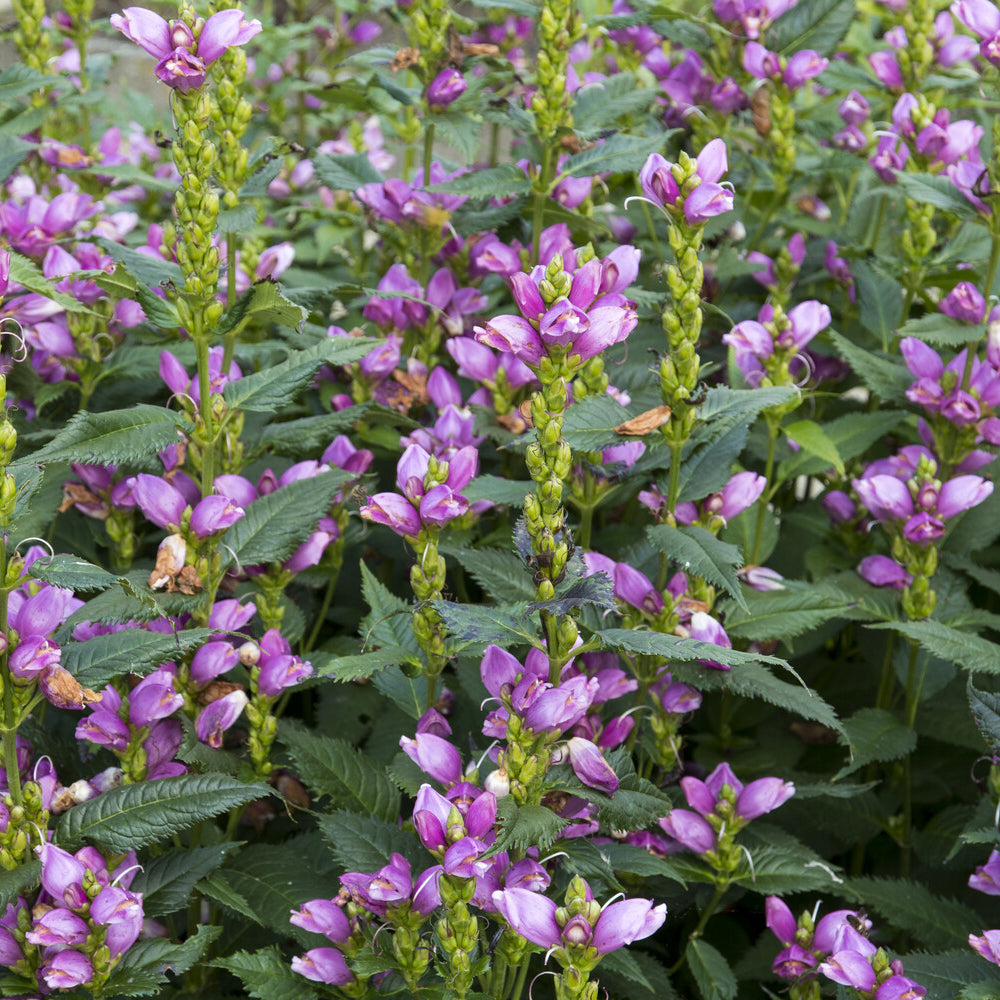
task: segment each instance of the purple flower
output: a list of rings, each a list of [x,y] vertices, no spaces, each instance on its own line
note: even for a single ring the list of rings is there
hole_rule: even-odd
[[[421,769],[447,787],[460,781],[462,777],[461,756],[457,748],[444,738],[428,733],[417,733],[414,739],[400,737],[400,745],[405,753],[421,767]]]
[[[640,171],[639,178],[644,195],[650,200],[666,208],[673,208],[676,204],[680,193],[672,172],[672,166],[662,155],[654,153],[649,156]]]
[[[258,680],[258,692],[268,698],[276,698],[284,691],[313,675],[313,669],[310,663],[290,654],[272,655],[263,660]]]
[[[437,111],[442,110],[451,104],[467,90],[467,84],[460,70],[452,67],[448,67],[440,72],[431,83],[428,88],[427,95],[428,104],[432,110]]]
[[[566,747],[573,770],[577,777],[585,784],[612,796],[619,787],[619,779],[597,746],[588,740],[578,737],[573,737],[567,742]]]
[[[34,848],[35,852],[42,864],[41,881],[44,888],[53,898],[73,910],[83,909],[87,902],[87,896],[83,886],[83,880],[86,870],[84,864],[74,856],[53,844],[46,843]]]
[[[939,311],[949,316],[971,324],[982,323],[986,317],[987,305],[983,296],[975,285],[970,282],[959,282],[951,292],[938,303]]]
[[[71,948],[67,948],[47,958],[38,970],[38,978],[51,990],[61,990],[72,989],[87,984],[93,979],[94,970],[90,960],[87,956]]]
[[[751,820],[776,809],[791,797],[796,790],[791,782],[786,782],[776,777],[766,777],[751,782],[738,795],[736,803],[736,814],[746,820]]]
[[[819,972],[835,982],[866,993],[872,992],[876,985],[876,976],[871,964],[865,957],[853,951],[845,950],[834,954],[819,966]]]
[[[869,583],[878,587],[891,587],[897,589],[903,589],[911,584],[913,580],[912,576],[899,564],[888,556],[880,555],[874,555],[864,558],[857,568],[859,575]]]
[[[196,722],[196,730],[199,740],[211,747],[217,749],[221,747],[225,731],[232,727],[242,713],[249,701],[245,691],[236,690],[212,702],[203,709]]]
[[[960,22],[981,38],[980,53],[984,59],[996,66],[1000,66],[1000,10],[988,0],[957,0],[951,6],[950,11]]]
[[[557,946],[561,942],[562,932],[555,918],[557,907],[555,902],[540,894],[526,889],[513,887],[493,893],[493,902],[497,910],[516,933],[537,946],[547,949]]]
[[[980,938],[972,934],[969,935],[969,945],[973,948],[984,958],[996,965],[1000,965],[1000,930],[985,930]]]
[[[140,473],[134,478],[133,495],[137,504],[147,518],[155,524],[172,531],[177,531],[187,503],[182,493],[175,487],[160,477]]]
[[[351,933],[350,923],[341,906],[329,899],[316,899],[302,905],[301,909],[291,911],[290,922],[310,932],[321,934],[334,943],[347,941]]]
[[[829,65],[829,60],[820,56],[815,50],[800,50],[790,58],[784,70],[782,78],[785,85],[791,89],[797,89],[810,80],[823,73]]]
[[[1000,895],[1000,851],[993,849],[986,864],[976,868],[974,874],[969,877],[968,883],[969,887],[990,895]]]
[[[58,907],[48,911],[34,921],[31,929],[26,936],[28,942],[44,948],[62,945],[62,946],[84,944],[91,930],[87,922],[68,909]]]
[[[176,692],[172,684],[173,677],[162,669],[147,676],[129,694],[129,720],[134,727],[149,727],[153,722],[166,718],[171,715],[184,704],[183,696]]]
[[[107,928],[105,942],[114,958],[122,954],[137,940],[143,925],[142,897],[117,886],[109,885],[104,887],[91,903],[90,916],[94,922]]]
[[[685,847],[699,854],[704,854],[715,849],[716,845],[715,833],[707,821],[697,813],[675,807],[668,816],[657,821],[662,830]]]
[[[311,949],[302,956],[294,956],[291,961],[292,970],[313,981],[336,986],[345,986],[355,981],[354,975],[350,970],[342,953],[335,948],[324,948]]]
[[[199,539],[203,539],[224,531],[245,516],[245,511],[232,500],[225,496],[214,494],[203,498],[193,509],[190,522],[191,529]]]

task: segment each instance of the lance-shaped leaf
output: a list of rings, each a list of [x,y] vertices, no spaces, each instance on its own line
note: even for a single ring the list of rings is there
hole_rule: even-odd
[[[978,215],[976,208],[959,192],[947,177],[929,174],[907,173],[900,172],[896,179],[906,196],[920,203],[931,205],[957,218],[975,219]]]
[[[534,485],[531,481],[505,479],[491,475],[485,475],[474,478],[461,492],[471,503],[482,500],[488,500],[495,504],[503,504],[516,507],[523,507],[526,495],[534,491]]]
[[[165,408],[138,402],[126,409],[95,413],[82,411],[71,417],[65,428],[44,447],[30,455],[18,458],[18,463],[35,465],[58,462],[77,462],[106,465],[113,465],[136,462],[156,454],[181,441],[181,428],[187,426],[183,415]]]
[[[228,384],[223,391],[226,402],[231,408],[263,413],[275,412],[291,403],[301,391],[309,385],[319,367],[324,364],[344,364],[357,359],[370,351],[380,341],[368,338],[339,337],[327,339],[303,351],[293,353],[284,362]],[[293,307],[301,312],[300,307]]]
[[[492,857],[501,852],[511,850],[522,852],[533,845],[543,851],[556,840],[562,829],[570,822],[543,805],[524,805],[519,807],[509,795],[498,799],[496,840],[484,857]]]
[[[148,321],[165,330],[175,330],[181,325],[179,315],[175,306],[171,303],[157,296],[152,289],[129,272],[124,264],[119,263],[113,273],[95,272],[94,282],[114,298],[121,300],[135,300],[141,305]]]
[[[967,686],[967,695],[975,723],[981,734],[994,754],[1000,754],[1000,696],[992,692],[982,691],[975,688],[970,677]]]
[[[785,590],[764,592],[748,591],[743,604],[744,610],[730,609],[725,620],[727,634],[732,638],[742,638],[754,641],[777,639],[785,640],[792,639],[852,610],[852,606],[839,597],[819,592],[812,588],[790,586]]]
[[[54,586],[67,588],[75,591],[102,590],[116,582],[116,577],[105,570],[77,556],[61,553],[36,559],[29,570],[32,578],[46,582]]]
[[[523,170],[515,164],[508,163],[482,170],[475,170],[448,181],[432,185],[430,191],[480,198],[505,197],[528,193],[531,189],[532,183]]]
[[[371,872],[375,871],[387,864],[394,852],[406,856],[416,866],[427,865],[427,856],[416,838],[405,833],[396,823],[342,810],[318,817],[318,824],[341,870]]]
[[[5,909],[10,904],[28,887],[38,882],[41,872],[41,865],[39,861],[32,860],[28,863],[13,869],[0,872],[0,909]]]
[[[916,337],[924,342],[941,346],[960,348],[970,341],[980,340],[987,332],[987,324],[971,324],[939,312],[933,312],[917,318],[908,320],[897,332],[900,337]]]
[[[843,460],[835,444],[823,428],[816,421],[802,420],[786,426],[783,429],[788,438],[796,443],[804,450],[816,456],[829,466],[833,466],[840,475],[844,476],[844,467]]]
[[[21,285],[28,291],[37,293],[57,303],[68,312],[76,312],[91,313],[90,309],[72,296],[57,290],[54,283],[48,280],[34,262],[18,253],[8,250],[10,261],[10,281]]]
[[[355,153],[351,154],[321,154],[312,158],[319,178],[325,185],[337,190],[354,191],[365,184],[382,182],[384,178],[372,164],[367,153]]]
[[[183,287],[184,279],[180,267],[174,262],[147,255],[106,238],[100,237],[96,240],[101,248],[117,262],[124,264],[129,272],[148,287],[170,282],[179,288]]]
[[[419,646],[414,636],[411,624],[412,607],[394,594],[374,576],[363,559],[360,564],[362,583],[362,595],[371,610],[362,621],[360,635],[365,649],[375,646],[400,648],[408,651],[415,656],[419,656]]]
[[[494,644],[503,646],[526,643],[540,647],[540,642],[530,622],[530,612],[524,608],[493,608],[485,606],[462,604],[441,600],[434,600],[429,603],[440,616],[450,636],[483,645]]]
[[[62,815],[57,827],[57,842],[67,850],[89,839],[113,851],[125,851],[158,842],[195,824],[258,798],[274,794],[268,785],[242,783],[225,775],[207,774],[181,776],[119,787],[81,804]]]
[[[325,515],[337,492],[354,475],[340,470],[332,470],[307,479],[296,480],[254,501],[247,507],[245,516],[228,529],[222,540],[242,567],[284,561],[312,534],[321,518]]]
[[[280,739],[287,747],[297,766],[297,773],[314,793],[330,796],[334,806],[389,820],[398,819],[400,799],[399,791],[392,783],[385,768],[344,740],[315,734],[291,720],[283,720],[280,731]]]
[[[294,329],[300,329],[306,317],[305,310],[284,298],[277,284],[272,279],[263,279],[256,282],[242,295],[236,301],[223,316],[218,325],[217,335],[236,335],[251,323],[263,325],[274,323]]]
[[[207,876],[222,864],[228,854],[240,848],[242,843],[229,843],[185,849],[175,849],[146,861],[131,886],[131,891],[143,894],[143,910],[146,917],[165,915],[187,906],[195,883]]]
[[[728,963],[721,953],[713,946],[701,939],[692,937],[688,942],[685,952],[687,962],[703,1000],[735,1000],[738,987],[737,981]]]
[[[977,635],[964,632],[932,619],[917,621],[878,623],[867,626],[873,629],[892,629],[916,641],[923,649],[945,661],[956,663],[971,672],[1000,674],[1000,646]]]
[[[914,380],[901,359],[891,358],[881,354],[865,350],[831,329],[824,335],[830,337],[836,350],[863,382],[869,390],[886,402],[905,403],[906,399],[905,393]]]
[[[62,645],[62,664],[84,686],[97,690],[116,678],[130,674],[143,675],[157,669],[162,663],[177,660],[187,651],[204,642],[212,635],[212,630],[203,628],[182,630],[170,635],[138,628],[131,628],[116,632],[96,636],[81,642],[70,642]]]
[[[637,173],[651,153],[660,152],[663,148],[666,137],[663,133],[652,137],[623,134],[619,133],[592,147],[570,158],[564,165],[562,173],[574,177],[588,177],[598,173],[610,172],[619,173]]]
[[[784,660],[759,653],[750,653],[718,646],[709,642],[650,631],[612,628],[597,632],[604,649],[623,649],[633,653],[658,656],[677,662],[692,662],[702,660],[713,660],[732,667],[754,664],[767,663],[792,671],[791,666]]]
[[[597,573],[576,581],[569,587],[561,590],[554,599],[546,601],[535,601],[528,604],[528,608],[533,611],[546,611],[557,616],[566,616],[571,610],[589,605],[599,608],[608,609],[616,607],[612,580],[605,573]]]
[[[351,428],[371,407],[371,403],[362,403],[343,410],[311,417],[305,417],[280,423],[269,423],[261,435],[260,445],[280,455],[295,457],[306,455],[312,456],[323,451],[337,435]]]
[[[843,722],[844,731],[841,735],[841,742],[849,745],[852,754],[851,759],[833,778],[837,780],[850,774],[871,762],[899,760],[915,749],[917,741],[916,733],[888,711],[870,706],[859,710]]]
[[[225,969],[242,982],[247,995],[255,1000],[312,1000],[317,995],[306,979],[292,971],[287,959],[280,952],[275,944],[256,952],[239,951],[223,958],[216,959],[209,963],[213,967]]]
[[[345,682],[370,677],[388,667],[408,663],[419,664],[419,658],[411,651],[398,646],[390,645],[371,652],[352,654],[341,656],[323,653],[311,653],[310,658],[317,677],[328,677],[338,681]]]
[[[198,925],[196,933],[180,944],[175,944],[168,939],[157,937],[137,942],[125,952],[104,988],[106,996],[155,996],[161,994],[163,986],[168,982],[167,971],[181,975],[190,969],[204,954],[208,947],[223,932],[220,926]]]
[[[444,554],[457,558],[470,576],[497,601],[506,602],[531,601],[535,595],[535,588],[523,560],[515,552],[491,548],[469,549],[441,544],[438,549]],[[462,494],[468,496],[467,488]]]
[[[775,38],[769,40],[774,49],[787,56],[806,49],[813,49],[823,56],[832,56],[854,19],[856,10],[853,0],[802,0],[773,26]]]
[[[743,609],[747,607],[736,572],[743,562],[739,549],[734,545],[723,542],[705,528],[695,525],[680,527],[658,525],[647,529],[646,534],[654,548],[670,557],[682,569],[729,593]]]

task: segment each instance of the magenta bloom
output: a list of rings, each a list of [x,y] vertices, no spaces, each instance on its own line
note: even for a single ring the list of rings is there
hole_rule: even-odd
[[[955,17],[981,39],[980,55],[995,66],[1000,66],[1000,10],[988,0],[957,0],[951,6],[950,10]]]
[[[138,7],[131,7],[111,17],[111,25],[157,59],[156,76],[164,83],[183,92],[201,87],[204,82],[207,66],[214,62],[230,47],[243,45],[262,30],[261,23],[256,19],[247,21],[242,11],[234,8],[220,11],[208,18],[202,26],[197,43],[190,28],[180,20],[168,22],[154,12]]]
[[[210,703],[199,715],[196,724],[196,729],[199,740],[216,749],[221,747],[225,731],[232,727],[242,713],[249,700],[244,691],[236,690]]]
[[[428,88],[427,95],[428,104],[432,110],[441,110],[453,103],[467,88],[466,82],[460,70],[453,67],[448,67],[440,72],[431,83]]]
[[[354,982],[355,978],[350,970],[342,953],[335,948],[324,948],[311,949],[303,955],[293,957],[291,961],[292,970],[313,981],[336,986],[343,986]]]
[[[985,930],[980,938],[972,934],[969,935],[969,943],[982,957],[996,965],[1000,965],[1000,929]]]
[[[414,739],[400,737],[400,745],[405,753],[421,767],[421,769],[447,787],[460,781],[462,777],[461,755],[455,746],[443,738],[427,732],[416,734]]]
[[[993,849],[985,865],[977,867],[975,873],[969,877],[968,883],[969,887],[990,895],[1000,895],[1000,851]]]

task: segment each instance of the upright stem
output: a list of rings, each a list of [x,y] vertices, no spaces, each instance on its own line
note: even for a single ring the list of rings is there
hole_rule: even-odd
[[[432,120],[428,122],[425,131],[423,157],[423,183],[425,187],[429,186],[431,182],[431,168],[433,160],[433,151],[435,132],[435,124]]]
[[[912,845],[912,808],[911,753],[904,758],[903,795],[903,841],[900,859],[900,870],[902,877],[907,878],[910,872]],[[905,724],[910,728],[914,724],[919,696],[919,687],[917,683],[916,669],[919,649],[917,643],[910,639],[910,653],[907,671],[905,716]]]
[[[549,194],[552,153],[547,144],[543,149],[539,176],[534,193],[532,232],[532,246],[531,259],[532,263],[539,263],[540,240],[544,219],[544,212]]]
[[[3,733],[2,745],[8,786],[12,801],[15,806],[22,804],[22,794],[17,760],[16,739],[16,724],[12,676],[7,666],[8,655],[5,651],[2,658],[4,668],[2,677],[3,689]],[[4,586],[0,591],[0,634],[6,636],[8,628],[8,600],[9,592]],[[0,535],[0,582],[6,581],[7,565],[7,551],[6,536]]]
[[[768,501],[773,494],[772,482],[776,445],[779,423],[772,418],[767,419],[768,427],[768,449],[764,475],[767,483],[765,495],[760,498],[753,545],[749,562],[753,565],[757,564],[759,556],[765,515]]]
[[[214,458],[215,438],[211,405],[211,397],[209,363],[209,340],[204,334],[195,337],[199,392],[199,412],[205,428],[205,445],[202,456],[201,481],[202,496],[207,496],[212,493],[214,481]]]

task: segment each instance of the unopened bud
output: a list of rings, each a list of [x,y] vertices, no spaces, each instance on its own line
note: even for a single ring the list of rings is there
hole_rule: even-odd
[[[238,651],[238,655],[241,663],[245,666],[250,667],[255,666],[259,661],[261,652],[258,643],[251,641],[247,641],[241,645]]]
[[[509,775],[505,768],[500,767],[486,776],[484,780],[484,789],[488,792],[492,793],[497,799],[507,796],[510,792],[510,780]]]

